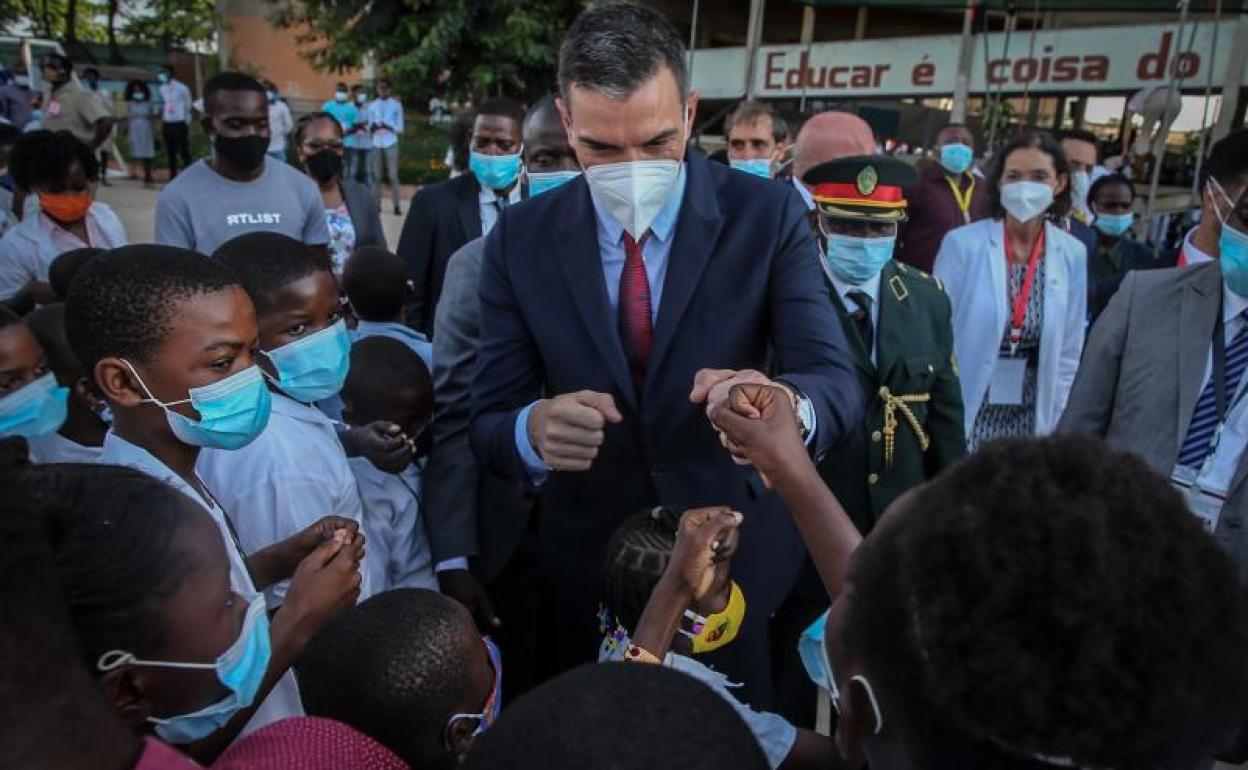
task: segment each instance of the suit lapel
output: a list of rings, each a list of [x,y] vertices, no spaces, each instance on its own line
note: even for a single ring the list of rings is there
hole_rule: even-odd
[[[1179,386],[1178,413],[1176,417],[1176,453],[1182,445],[1203,383],[1208,353],[1217,316],[1221,306],[1219,291],[1219,271],[1205,268],[1184,287],[1181,302],[1178,336],[1178,356]]]
[[[724,219],[718,207],[718,199],[704,159],[691,151],[687,154],[686,171],[688,175],[685,192],[668,260],[655,331],[653,348],[647,370],[647,388],[653,380],[671,346],[681,321],[718,239]]]
[[[479,194],[480,186],[471,174],[465,174],[463,178],[469,180],[461,188],[461,192],[456,203],[456,214],[464,233],[466,242],[476,239],[482,235]]]
[[[637,398],[634,385],[619,336],[617,322],[610,310],[597,235],[597,222],[587,187],[582,178],[569,183],[579,185],[581,189],[558,227],[555,243],[564,275],[568,282],[570,292],[583,323],[625,399],[633,409],[637,409]]]

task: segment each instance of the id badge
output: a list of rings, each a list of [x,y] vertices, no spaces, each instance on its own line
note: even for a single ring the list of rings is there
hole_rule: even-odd
[[[50,117],[58,117],[61,113],[61,103],[56,100],[52,100],[47,103],[46,114]]]
[[[1025,378],[1026,374],[1028,359],[1000,356],[996,363],[989,389],[988,398],[988,403],[993,405],[1012,406],[1022,405]]]
[[[1200,520],[1208,532],[1212,533],[1216,530],[1225,499],[1222,495],[1212,491],[1203,489],[1196,485],[1197,470],[1178,465],[1171,475],[1171,483],[1182,495],[1189,511]]]

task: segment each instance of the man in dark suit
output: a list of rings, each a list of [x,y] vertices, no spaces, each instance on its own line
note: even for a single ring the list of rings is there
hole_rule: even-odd
[[[503,209],[524,198],[524,189],[519,180],[522,121],[525,113],[513,99],[499,97],[485,101],[480,107],[474,121],[470,145],[469,173],[424,188],[413,198],[401,233],[397,254],[408,267],[409,278],[413,281],[414,298],[407,314],[409,325],[432,337],[434,316],[441,293],[447,264],[452,254],[468,242],[489,232]]]
[[[818,456],[839,441],[861,420],[862,397],[832,304],[823,289],[817,249],[796,191],[707,161],[686,149],[697,99],[688,89],[684,45],[666,20],[651,9],[614,3],[586,11],[573,24],[560,50],[560,110],[584,176],[506,212],[486,241],[481,278],[481,333],[472,398],[472,444],[483,464],[539,487],[538,568],[544,598],[538,642],[545,671],[552,672],[595,658],[600,640],[595,619],[603,548],[624,516],[655,505],[729,505],[745,514],[744,532],[732,568],[749,607],[738,639],[708,659],[744,685],[743,697],[760,709],[771,702],[767,631],[769,616],[791,588],[804,551],[793,522],[753,469],[733,462],[702,410],[719,404],[736,381],[765,381],[783,388],[793,401],[808,442]],[[759,372],[770,361],[775,381]]]
[[[471,610],[481,629],[490,633],[500,645],[505,670],[504,695],[508,701],[536,684],[535,675],[538,594],[530,522],[533,494],[521,484],[480,468],[469,444],[470,387],[476,360],[481,315],[478,288],[485,239],[477,237],[454,254],[448,262],[442,297],[435,315],[433,369],[435,401],[431,452],[423,473],[423,515],[428,523],[441,590]],[[526,117],[523,129],[526,181],[534,197],[574,178],[579,172],[552,95],[536,102]]]

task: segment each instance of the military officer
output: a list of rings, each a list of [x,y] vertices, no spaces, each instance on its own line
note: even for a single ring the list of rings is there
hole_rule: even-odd
[[[915,169],[901,160],[878,156],[856,156],[829,161],[809,169],[802,180],[813,189],[819,234],[824,244],[824,265],[833,304],[837,307],[866,399],[865,420],[837,451],[829,452],[820,465],[822,476],[865,535],[891,502],[907,490],[925,482],[965,454],[963,408],[953,347],[950,302],[937,278],[893,260],[898,224],[906,220],[906,203],[902,190],[918,181]]]

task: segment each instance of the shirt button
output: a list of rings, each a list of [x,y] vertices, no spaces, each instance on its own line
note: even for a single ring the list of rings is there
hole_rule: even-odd
[[[877,442],[881,441],[882,437],[882,433],[879,431],[874,431],[871,436],[872,442]]]
[[[878,474],[873,473],[868,476],[868,484],[873,485],[878,484],[879,478]]]

